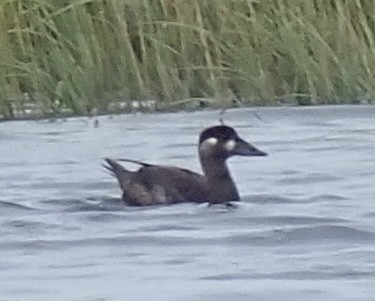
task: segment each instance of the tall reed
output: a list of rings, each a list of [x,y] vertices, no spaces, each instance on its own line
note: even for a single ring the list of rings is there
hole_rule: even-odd
[[[93,110],[107,111],[109,102],[155,99],[158,108],[183,107],[206,103],[227,106],[234,104],[276,104],[281,102],[316,103],[349,103],[373,100],[375,92],[375,2],[368,0],[200,0],[5,0],[0,2],[0,113],[10,117],[27,102],[35,104],[47,113],[69,109],[78,114],[85,114]]]

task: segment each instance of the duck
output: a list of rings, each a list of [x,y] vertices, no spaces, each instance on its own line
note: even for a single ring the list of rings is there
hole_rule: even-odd
[[[267,156],[267,153],[259,149],[242,139],[232,127],[225,125],[219,125],[206,128],[200,133],[198,147],[198,152],[203,174],[200,174],[187,169],[171,166],[155,165],[140,161],[129,159],[115,159],[105,158],[103,165],[117,180],[122,191],[122,199],[124,203],[131,206],[167,205],[187,202],[217,204],[228,204],[241,200],[236,186],[229,171],[226,160],[234,156]],[[139,165],[139,169],[135,171],[130,171],[118,162],[123,161],[133,163]]]

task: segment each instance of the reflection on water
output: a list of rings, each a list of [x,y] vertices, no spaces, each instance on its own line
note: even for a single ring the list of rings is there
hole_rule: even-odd
[[[338,107],[242,109],[227,112],[226,122],[236,128],[239,134],[270,154],[267,158],[232,158],[229,164],[243,199],[236,209],[200,204],[182,204],[165,207],[158,206],[145,208],[124,207],[120,199],[120,191],[115,180],[106,173],[101,166],[103,157],[130,158],[179,166],[199,171],[196,146],[199,132],[205,126],[217,124],[219,115],[216,111],[193,113],[99,117],[99,126],[95,128],[92,119],[76,118],[56,122],[34,121],[5,122],[0,124],[0,190],[0,236],[0,300],[163,300],[280,300],[281,294],[288,300],[372,300],[375,293],[373,283],[375,276],[375,174],[375,128],[373,107]]]

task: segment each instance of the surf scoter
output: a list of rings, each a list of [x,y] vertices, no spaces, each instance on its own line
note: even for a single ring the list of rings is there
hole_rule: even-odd
[[[235,183],[233,181],[226,163],[227,159],[235,155],[244,156],[266,156],[267,154],[240,138],[234,129],[228,126],[222,125],[207,128],[200,134],[199,143],[199,155],[200,161],[203,171],[203,175],[179,167],[154,165],[134,160],[126,159],[121,160],[141,165],[137,171],[133,172],[126,169],[116,161],[111,159],[105,159],[106,163],[102,165],[113,174],[117,179],[123,192],[122,198],[125,203],[132,206],[142,206],[162,204],[171,204],[185,202],[194,202],[198,203],[207,202],[211,204],[216,204],[221,203],[228,204],[233,201],[239,201],[240,199]]]

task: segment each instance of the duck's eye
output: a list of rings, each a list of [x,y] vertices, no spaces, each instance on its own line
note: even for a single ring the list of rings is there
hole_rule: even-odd
[[[205,141],[203,141],[209,145],[213,146],[217,145],[218,141],[218,139],[214,137],[211,137],[207,139]]]
[[[228,152],[229,150],[229,152],[234,150],[236,146],[236,141],[232,139],[230,141],[229,139],[226,143],[225,141],[224,147]]]

